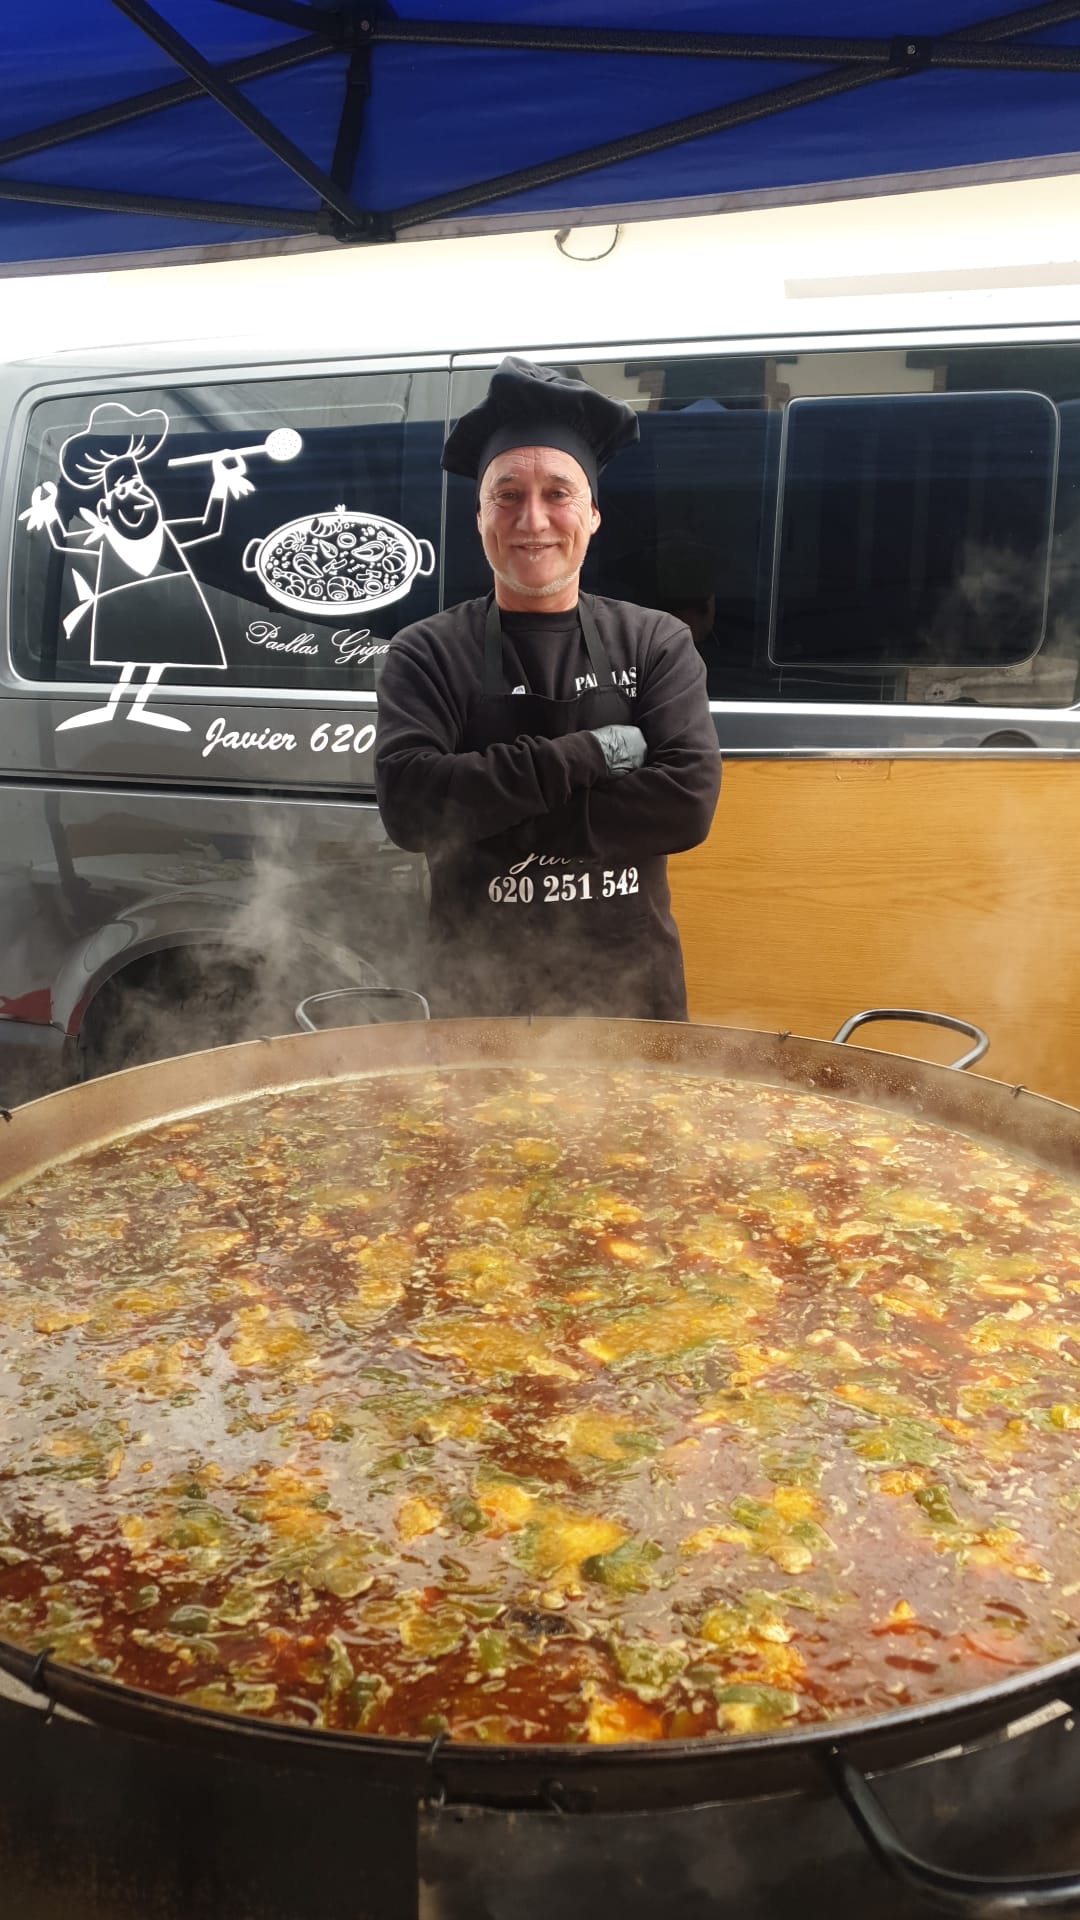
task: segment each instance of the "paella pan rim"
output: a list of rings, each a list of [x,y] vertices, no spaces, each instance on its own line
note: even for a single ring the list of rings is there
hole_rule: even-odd
[[[126,1069],[49,1094],[12,1110],[0,1135],[0,1195],[26,1177],[132,1132],[262,1093],[295,1091],[325,1083],[402,1071],[505,1065],[675,1068],[815,1092],[957,1127],[969,1138],[1019,1151],[1050,1167],[1080,1174],[1080,1110],[1028,1089],[901,1054],[782,1032],[716,1024],[594,1018],[532,1018],[413,1021],[289,1034],[208,1049]]]
[[[611,1811],[779,1795],[823,1788],[827,1760],[839,1750],[868,1774],[887,1772],[998,1739],[1029,1714],[1053,1704],[1068,1712],[1080,1675],[1080,1653],[1012,1674],[1005,1680],[884,1714],[854,1716],[790,1730],[743,1736],[702,1735],[691,1740],[594,1744],[488,1744],[356,1734],[214,1711],[50,1661],[0,1640],[0,1668],[87,1722],[152,1741],[200,1748],[276,1767],[295,1764],[307,1770],[347,1769],[389,1788],[468,1805],[547,1803],[553,1783],[582,1799],[581,1811]]]

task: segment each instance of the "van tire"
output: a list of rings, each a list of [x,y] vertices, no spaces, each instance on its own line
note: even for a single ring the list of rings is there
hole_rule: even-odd
[[[85,1079],[185,1053],[256,1037],[267,1030],[264,1008],[257,1007],[254,994],[254,968],[235,957],[197,948],[182,948],[153,954],[106,980],[87,1010],[79,1037],[80,1078]]]

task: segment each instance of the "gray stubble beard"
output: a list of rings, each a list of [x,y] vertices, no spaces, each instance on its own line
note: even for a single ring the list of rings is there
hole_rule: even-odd
[[[576,568],[541,587],[534,587],[524,584],[513,576],[498,569],[492,568],[495,579],[515,593],[531,599],[546,599],[562,592],[580,573],[580,568]]]

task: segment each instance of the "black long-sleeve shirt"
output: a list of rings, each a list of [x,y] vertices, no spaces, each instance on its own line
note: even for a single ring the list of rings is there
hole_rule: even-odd
[[[687,629],[671,615],[598,597],[590,602],[619,690],[625,693],[649,749],[645,767],[616,779],[608,778],[601,748],[588,730],[549,739],[524,734],[478,751],[462,751],[471,711],[482,696],[485,600],[471,601],[403,630],[392,643],[378,691],[377,794],[386,829],[397,845],[426,853],[510,835],[509,846],[572,858],[636,858],[679,851],[699,843],[708,832],[720,787],[720,761],[706,694],[704,667]],[[576,612],[557,614],[503,614],[505,692],[524,691],[553,699],[571,699],[594,684]]]
[[[678,935],[671,911],[665,855],[698,843],[708,832],[720,784],[719,754],[707,704],[704,670],[687,629],[669,615],[608,600],[589,600],[608,665],[593,669],[576,612],[502,614],[501,689],[484,695],[485,601],[473,601],[403,631],[392,643],[380,687],[375,782],[386,828],[398,845],[425,852],[432,877],[426,986],[437,1013],[580,1013],[685,1019],[686,993]],[[636,721],[648,744],[646,765],[612,780],[592,728]]]

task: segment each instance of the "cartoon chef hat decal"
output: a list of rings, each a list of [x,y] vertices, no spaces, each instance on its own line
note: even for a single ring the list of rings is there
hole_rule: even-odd
[[[104,402],[93,408],[87,428],[66,440],[60,451],[59,464],[64,477],[76,488],[88,492],[101,485],[106,468],[116,459],[129,458],[137,462],[150,459],[162,445],[169,427],[169,418],[162,410],[153,408],[138,414],[118,402]]]

